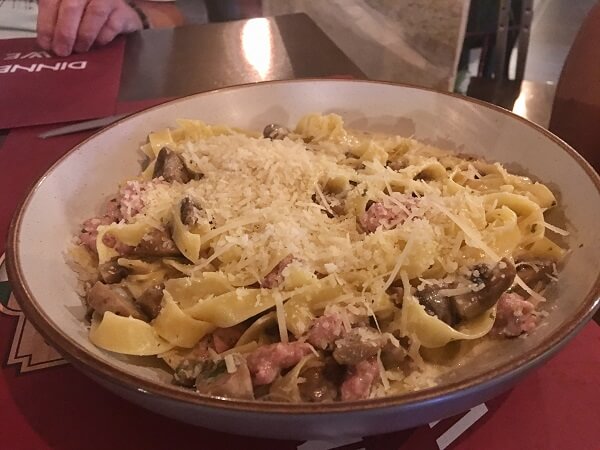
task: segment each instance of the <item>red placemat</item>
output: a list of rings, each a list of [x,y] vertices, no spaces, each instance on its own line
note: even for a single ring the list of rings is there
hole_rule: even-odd
[[[46,344],[23,315],[10,291],[0,259],[0,356],[2,363],[0,374],[0,422],[4,431],[0,439],[0,449],[115,449],[212,448],[306,450],[343,449],[393,450],[454,448],[459,449],[570,449],[595,450],[600,448],[600,392],[597,381],[600,375],[600,327],[592,322],[555,358],[526,378],[509,392],[464,414],[414,429],[361,439],[343,439],[333,443],[281,441],[235,436],[190,426],[160,416],[128,403],[100,387],[67,364],[56,351]],[[12,213],[28,189],[47,168],[70,148],[92,133],[88,132],[42,140],[37,135],[51,126],[13,130],[0,150],[0,236],[5,236]],[[134,111],[162,101],[120,105],[119,111]],[[0,256],[4,251],[4,239],[0,239]]]
[[[118,93],[125,42],[122,37],[108,45],[83,54],[76,54],[66,57],[58,57],[40,49],[33,38],[0,40],[0,129],[89,119],[113,115]]]

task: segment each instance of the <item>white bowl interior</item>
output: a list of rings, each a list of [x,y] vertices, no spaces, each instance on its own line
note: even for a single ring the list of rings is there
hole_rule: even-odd
[[[597,188],[580,163],[563,149],[560,144],[531,125],[506,113],[455,97],[409,87],[364,82],[323,80],[285,82],[253,85],[196,95],[155,108],[126,120],[90,139],[65,158],[44,178],[30,198],[23,215],[17,250],[21,269],[31,293],[50,322],[69,338],[97,358],[142,377],[168,382],[167,374],[138,359],[120,358],[98,349],[88,341],[81,301],[75,292],[76,278],[65,262],[65,250],[84,219],[96,215],[103,199],[115,192],[118,182],[139,172],[141,158],[138,149],[150,131],[175,125],[175,118],[197,118],[210,123],[222,123],[259,130],[271,122],[293,125],[303,115],[310,112],[334,112],[342,115],[348,127],[414,136],[442,147],[455,149],[506,164],[510,169],[526,173],[550,185],[559,195],[559,201],[571,235],[566,239],[571,250],[559,283],[552,294],[554,309],[547,322],[528,338],[503,342],[494,353],[496,357],[477,359],[458,370],[453,378],[476,373],[498,366],[512,357],[539,344],[579,310],[586,295],[591,291],[599,272],[600,241],[596,232],[600,218],[600,196]]]

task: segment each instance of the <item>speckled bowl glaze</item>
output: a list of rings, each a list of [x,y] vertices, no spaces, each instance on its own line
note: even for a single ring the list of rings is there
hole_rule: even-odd
[[[131,116],[102,131],[73,149],[47,172],[34,187],[14,218],[9,238],[8,271],[19,303],[36,328],[77,367],[112,391],[144,407],[189,423],[229,432],[277,438],[323,438],[381,433],[411,427],[461,412],[504,391],[559,350],[591,318],[600,301],[600,242],[598,228],[600,221],[600,178],[571,147],[545,130],[502,109],[459,96],[413,87],[365,81],[333,80],[298,80],[245,85],[189,96]],[[96,214],[99,204],[124,178],[136,175],[140,169],[139,144],[145,140],[148,132],[173,125],[176,118],[194,118],[258,130],[268,123],[292,124],[308,112],[334,112],[342,115],[350,128],[401,134],[505,164],[510,170],[529,175],[548,184],[557,193],[570,235],[566,242],[572,249],[556,287],[549,296],[550,314],[544,324],[528,337],[499,342],[480,357],[464,362],[434,388],[399,396],[370,400],[324,404],[288,404],[230,400],[200,396],[169,383],[170,375],[144,360],[117,356],[94,347],[88,340],[81,302],[75,291],[76,277],[65,263],[64,251],[82,220]]]

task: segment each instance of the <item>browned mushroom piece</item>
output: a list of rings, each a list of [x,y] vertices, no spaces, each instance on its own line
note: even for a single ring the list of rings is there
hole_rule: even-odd
[[[283,126],[275,123],[271,123],[266,126],[263,131],[263,137],[273,140],[282,140],[290,134],[290,130]]]
[[[136,301],[136,302],[139,307],[151,320],[157,317],[162,307],[162,302],[164,285],[158,285],[149,288],[145,290],[142,294]]]
[[[382,363],[386,369],[395,369],[401,367],[407,358],[408,352],[402,345],[398,347],[392,343],[388,341],[383,347],[381,351],[381,359]]]
[[[176,181],[184,184],[190,181],[191,177],[190,173],[181,159],[178,155],[164,146],[159,152],[156,159],[153,174],[153,178],[157,178],[162,176],[165,181],[170,182]]]
[[[393,286],[393,285],[388,288],[386,292],[389,296],[391,301],[396,305],[398,306],[402,306],[404,294],[404,288],[401,286]]]
[[[186,197],[181,201],[180,212],[180,216],[182,223],[188,226],[194,226],[198,221],[198,214],[199,208],[190,197]]]
[[[493,268],[483,264],[475,266],[472,270],[471,281],[481,286],[478,290],[455,296],[444,296],[440,291],[453,287],[448,285],[442,286],[427,286],[416,294],[419,301],[431,315],[436,315],[439,319],[452,326],[462,321],[476,317],[495,305],[503,293],[507,291],[513,284],[516,273],[515,267],[508,259],[504,258]]]
[[[344,205],[342,201],[339,201],[334,203],[335,202],[330,203],[330,206],[335,215],[340,216],[344,215],[346,214],[346,210]]]
[[[447,297],[440,294],[441,286],[427,286],[416,294],[420,304],[424,306],[426,311],[431,315],[434,315],[444,322],[452,326],[458,322],[458,318],[454,310],[452,301],[450,297]]]
[[[337,216],[342,216],[346,214],[345,204],[344,199],[340,199],[336,195],[328,193],[324,193],[325,200],[329,206],[330,212],[328,209],[324,209],[321,211],[329,217],[329,218],[333,218]],[[326,207],[322,203],[322,201],[318,195],[315,192],[311,197],[313,203]]]
[[[103,263],[98,266],[98,270],[101,278],[104,283],[109,284],[114,284],[119,282],[129,274],[129,270],[125,267],[119,265],[116,259],[114,259],[107,262]]]
[[[516,268],[508,259],[503,258],[495,267],[491,268],[485,265],[476,266],[472,271],[472,281],[483,285],[482,289],[453,297],[453,302],[456,313],[461,320],[471,319],[481,314],[496,304],[502,294],[508,290],[513,284],[516,274]]]
[[[108,311],[120,316],[127,317],[131,317],[142,320],[148,321],[148,317],[136,304],[133,298],[127,290],[121,286],[115,285],[107,285],[101,282],[96,282],[87,293],[87,302],[88,306],[101,315]]]
[[[354,365],[377,354],[380,349],[385,345],[386,339],[375,329],[368,327],[358,327],[351,330],[343,337],[335,342],[335,347],[333,353],[333,357],[337,363],[344,365]]]
[[[305,380],[298,385],[300,394],[303,401],[310,402],[322,402],[335,401],[339,395],[339,391],[338,387],[341,383],[344,375],[344,369],[331,358],[327,358],[324,365],[309,368],[301,372],[301,377]]]
[[[399,171],[405,168],[406,168],[406,164],[404,161],[400,160],[396,160],[394,161],[388,161],[386,165],[388,167],[395,171]]]
[[[130,253],[137,256],[157,256],[161,257],[168,256],[177,256],[181,254],[179,250],[170,236],[167,231],[157,229],[153,229],[146,234],[145,234],[138,245],[132,249]]]

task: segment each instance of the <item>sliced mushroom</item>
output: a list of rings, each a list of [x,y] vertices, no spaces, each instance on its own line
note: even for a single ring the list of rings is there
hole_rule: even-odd
[[[504,258],[493,268],[483,265],[475,266],[472,270],[471,282],[483,285],[478,290],[455,296],[445,296],[440,293],[442,289],[447,289],[452,286],[428,286],[416,294],[419,301],[431,315],[435,315],[441,320],[452,326],[462,321],[476,317],[495,305],[501,296],[505,292],[512,286],[516,273],[515,266],[508,260]]]
[[[136,301],[136,302],[139,307],[151,320],[157,317],[162,307],[162,302],[164,285],[158,285],[149,288],[145,290],[142,294]]]
[[[290,131],[285,127],[281,125],[275,123],[271,123],[266,126],[263,131],[263,137],[273,140],[279,140],[283,139],[289,135]]]
[[[180,211],[180,215],[182,223],[190,227],[194,225],[198,222],[198,214],[199,208],[190,197],[185,197],[181,202]]]
[[[148,321],[148,316],[135,304],[134,300],[127,290],[121,286],[115,285],[107,285],[101,282],[96,282],[87,293],[87,302],[88,306],[101,315],[108,311],[120,316],[126,317],[130,316],[137,319]]]
[[[476,266],[473,270],[472,281],[485,285],[482,289],[465,294],[453,297],[454,308],[458,317],[462,320],[470,319],[479,315],[496,304],[502,294],[512,286],[516,275],[516,270],[514,265],[504,257],[495,267],[491,268],[487,266],[483,265]]]
[[[324,365],[307,369],[301,372],[301,376],[305,381],[298,385],[302,400],[309,402],[320,402],[335,401],[339,395],[339,391],[338,387],[341,383],[344,375],[344,369],[331,358],[327,358]]]
[[[416,294],[420,304],[422,304],[430,315],[434,315],[444,322],[452,326],[458,322],[458,318],[455,313],[451,299],[440,294],[441,286],[427,286]]]
[[[397,368],[401,367],[405,361],[408,354],[407,350],[404,346],[400,345],[399,347],[395,346],[393,343],[388,341],[384,346],[381,351],[381,359],[383,364],[386,369],[390,369]],[[405,342],[406,346],[407,348],[409,344]]]
[[[119,282],[129,274],[129,270],[125,267],[119,265],[116,259],[98,265],[98,270],[101,278],[104,283],[109,284],[114,284]]]
[[[184,184],[190,181],[191,177],[190,173],[181,159],[178,155],[167,148],[163,147],[157,156],[153,173],[153,178],[163,177],[165,181],[170,182],[176,181]]]

